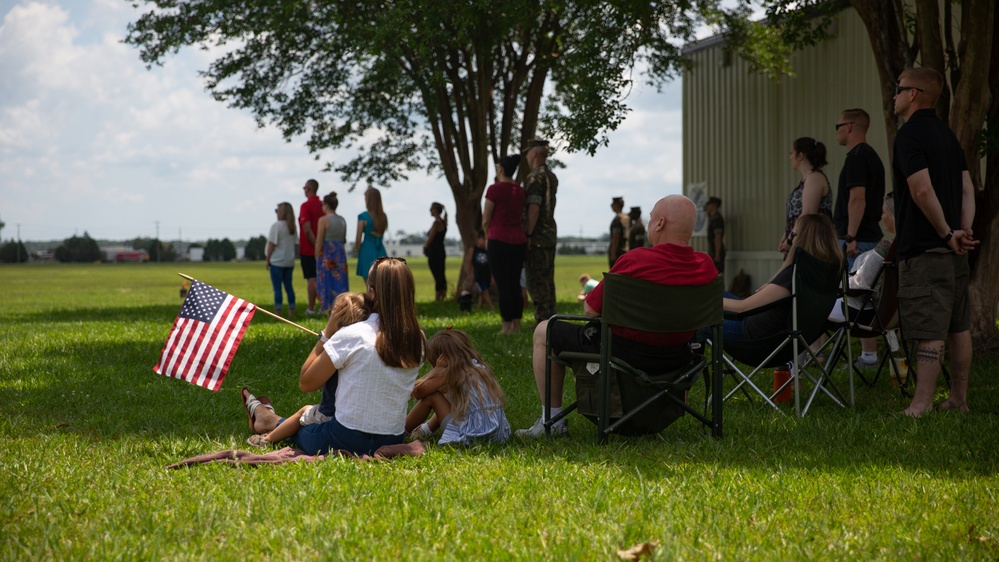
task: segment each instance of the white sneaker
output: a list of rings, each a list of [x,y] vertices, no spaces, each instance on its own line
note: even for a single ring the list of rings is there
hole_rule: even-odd
[[[878,366],[879,362],[876,357],[872,360],[867,360],[861,355],[856,358],[853,365],[857,368],[860,369],[870,368]]]
[[[531,439],[545,437],[545,429],[543,420],[540,416],[531,427],[524,429],[516,430],[515,435],[522,439]],[[568,430],[566,422],[563,418],[550,427],[550,437],[564,437],[568,436]]]
[[[317,311],[310,309],[306,309],[305,313],[307,317],[308,316],[317,316],[319,313]]]

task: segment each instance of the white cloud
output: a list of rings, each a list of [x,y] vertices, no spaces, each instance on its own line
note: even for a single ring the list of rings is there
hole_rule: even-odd
[[[169,58],[164,65],[147,71],[136,49],[121,43],[127,24],[140,14],[123,0],[56,1],[21,1],[4,7],[0,29],[0,203],[0,217],[9,225],[20,224],[22,238],[33,240],[61,239],[85,231],[103,239],[153,235],[158,221],[162,237],[174,237],[180,229],[186,239],[245,238],[267,232],[275,202],[301,203],[301,184],[310,176],[319,179],[322,191],[340,192],[342,214],[351,219],[364,208],[360,189],[350,194],[334,174],[320,173],[323,163],[338,155],[324,152],[318,162],[305,150],[303,138],[287,143],[275,128],[259,129],[250,115],[212,100],[196,72],[220,53],[188,50]],[[556,218],[564,234],[602,234],[610,221],[609,198],[622,194],[629,205],[642,205],[646,213],[660,196],[680,192],[681,151],[678,82],[661,94],[637,81],[626,101],[634,110],[596,156],[559,154],[567,168],[558,171],[560,188]],[[430,201],[442,201],[453,215],[453,197],[444,179],[417,174],[383,191],[392,231],[425,231],[431,223],[427,211]]]

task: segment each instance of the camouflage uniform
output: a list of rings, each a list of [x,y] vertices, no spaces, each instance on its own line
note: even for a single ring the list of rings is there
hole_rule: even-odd
[[[525,181],[525,205],[539,204],[539,212],[537,221],[529,239],[525,262],[527,289],[535,306],[535,322],[546,320],[556,313],[556,298],[554,282],[554,262],[556,250],[557,230],[554,218],[558,180],[545,163],[541,164],[530,173]]]

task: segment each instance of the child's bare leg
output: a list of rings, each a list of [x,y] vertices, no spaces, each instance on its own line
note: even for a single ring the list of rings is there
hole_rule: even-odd
[[[431,412],[432,408],[430,399],[431,395],[417,401],[417,402],[407,415],[405,426],[405,433],[410,433],[426,421]]]
[[[435,392],[418,401],[417,403],[409,413],[406,420],[406,432],[410,433],[426,421],[429,428],[433,431],[440,427],[440,423],[451,411],[451,407],[449,402],[445,396],[440,392]],[[432,411],[434,414],[428,422],[427,419]]]
[[[491,299],[491,296],[488,291],[487,291],[483,293],[485,296],[485,300],[486,304],[491,311],[495,310]]]
[[[278,443],[295,435],[301,427],[300,418],[309,406],[304,406],[297,412],[288,418],[265,436],[266,441],[270,443]]]
[[[426,400],[430,402],[430,407],[435,413],[427,423],[431,430],[436,431],[440,426],[442,420],[450,414],[451,410],[451,405],[442,392],[436,392],[426,397]]]

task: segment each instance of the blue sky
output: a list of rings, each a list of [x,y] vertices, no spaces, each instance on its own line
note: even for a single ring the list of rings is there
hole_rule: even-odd
[[[0,235],[5,241],[19,234],[23,240],[58,240],[86,232],[98,239],[125,239],[141,236],[192,241],[228,237],[234,240],[266,234],[277,202],[288,201],[298,208],[305,178],[316,177],[321,194],[333,189],[340,194],[340,210],[353,230],[355,215],[364,209],[361,191],[349,193],[334,173],[326,173],[298,138],[287,144],[275,128],[258,129],[251,116],[210,99],[196,73],[211,61],[209,54],[189,49],[168,59],[165,66],[146,70],[136,50],[121,43],[127,23],[139,15],[126,0],[81,0],[77,1],[3,0],[0,6],[0,218],[7,226]],[[627,100],[633,111],[596,156],[559,154],[567,168],[558,171],[560,183],[556,218],[561,234],[595,236],[605,232],[611,219],[610,197],[624,195],[627,205],[641,205],[646,215],[657,198],[681,191],[681,82],[675,81],[661,93],[637,83]],[[407,180],[385,187],[383,194],[391,231],[423,232],[430,227],[429,204],[438,200],[453,212],[453,199],[445,180],[416,173]]]

